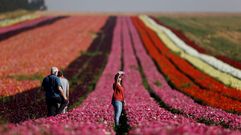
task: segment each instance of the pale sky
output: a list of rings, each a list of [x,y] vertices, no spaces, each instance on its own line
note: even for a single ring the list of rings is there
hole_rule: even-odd
[[[50,11],[67,11],[74,12],[72,11],[93,12],[99,11],[110,12],[180,12],[178,11],[185,12],[237,12],[241,12],[241,0],[45,0],[45,2],[47,6]]]

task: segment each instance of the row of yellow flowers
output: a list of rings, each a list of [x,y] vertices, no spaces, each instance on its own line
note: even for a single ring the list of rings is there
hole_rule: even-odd
[[[21,16],[15,18],[7,19],[0,21],[0,27],[4,27],[12,25],[23,22],[25,21],[34,19],[39,17],[39,15],[33,14],[29,14]]]
[[[166,33],[157,27],[163,27],[157,24],[147,16],[140,16],[140,19],[150,28],[156,32],[159,37],[165,44],[168,48],[174,52],[179,54],[179,55],[190,63],[194,66],[200,70],[213,77],[225,84],[231,87],[241,90],[241,80],[238,79],[234,77],[229,74],[222,72],[218,70],[201,60],[184,52],[182,49],[178,48]]]

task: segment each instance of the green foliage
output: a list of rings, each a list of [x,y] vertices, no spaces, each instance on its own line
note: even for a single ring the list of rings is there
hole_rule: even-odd
[[[7,96],[1,96],[0,99],[1,103],[4,103],[10,100],[11,99]],[[1,118],[0,117],[0,119],[1,119]]]
[[[241,48],[240,46],[238,46],[233,42],[228,39],[220,37],[214,37],[210,39],[212,41],[209,44],[209,46],[213,48],[213,50],[216,50],[220,52],[220,54],[226,55],[228,56],[232,56],[232,58],[236,60],[240,60],[241,59],[236,57],[236,56],[240,56]]]
[[[241,51],[240,41],[241,29],[240,30],[241,22],[241,16],[237,15],[230,15],[204,16],[195,16],[162,16],[158,18],[165,24],[181,31],[188,37],[192,40],[196,42],[201,47],[207,50],[207,52],[211,53],[213,55],[223,55],[232,59],[239,61],[241,61],[241,55],[240,51]]]
[[[95,56],[100,55],[103,53],[99,51],[97,51],[85,52],[81,51],[81,55],[82,55],[86,56],[91,57]]]
[[[149,84],[148,83],[147,78],[146,78],[143,70],[140,64],[139,58],[138,60],[138,69],[141,74],[142,78],[142,83],[146,90],[149,90],[150,88]]]
[[[193,84],[189,83],[185,83],[183,84],[182,84],[181,88],[187,88],[191,86]]]
[[[181,52],[177,52],[172,50],[170,52],[175,55],[180,56],[181,56]]]
[[[85,100],[87,96],[86,95],[84,96],[79,97],[77,101],[73,103],[75,104],[72,105],[67,109],[72,110],[74,108],[78,107],[84,100],[84,98]]]
[[[44,77],[42,74],[38,73],[31,75],[26,75],[22,74],[18,75],[11,75],[8,77],[15,79],[19,81],[28,80],[37,80],[42,81],[42,80]]]
[[[161,20],[166,24],[173,27],[177,28],[177,29],[182,31],[189,32],[197,36],[204,36],[208,34],[209,32],[210,34],[210,29],[206,29],[204,26],[204,28],[191,25],[190,25],[187,23],[183,23],[182,21],[178,21],[172,18],[164,17],[160,17]]]
[[[28,14],[29,14],[29,11],[25,10],[17,10],[15,11],[8,12],[2,13],[0,13],[0,19],[10,19],[14,18]]]
[[[162,85],[159,80],[156,80],[154,83],[156,86],[161,87]]]
[[[204,118],[200,118],[196,121],[200,123],[205,123],[207,125],[215,125],[215,122],[209,119]]]
[[[76,75],[72,77],[69,81],[70,86],[74,86],[78,84],[79,79],[77,75]]]

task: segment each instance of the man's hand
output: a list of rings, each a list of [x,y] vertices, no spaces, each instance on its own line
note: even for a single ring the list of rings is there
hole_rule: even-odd
[[[63,97],[65,101],[68,101],[68,97],[67,99],[66,95],[64,95],[63,90],[59,85],[58,89],[60,92],[60,93]]]
[[[68,101],[68,99],[65,95],[64,97],[64,100],[67,101]]]

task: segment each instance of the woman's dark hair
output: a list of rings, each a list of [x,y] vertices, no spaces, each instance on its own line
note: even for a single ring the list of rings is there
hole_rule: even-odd
[[[117,73],[114,78],[115,83],[117,83],[118,78],[123,74],[121,74]],[[122,86],[122,79],[120,83]]]
[[[60,77],[63,76],[63,72],[62,71],[58,71],[58,75],[56,76]]]
[[[115,84],[117,82],[119,75],[118,73],[117,73],[114,78]]]

